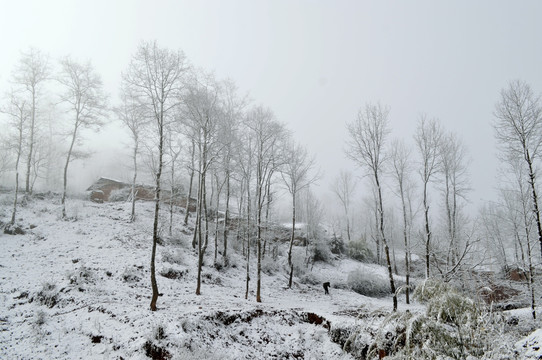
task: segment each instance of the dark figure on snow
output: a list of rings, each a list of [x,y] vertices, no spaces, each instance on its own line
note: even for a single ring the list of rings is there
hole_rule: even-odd
[[[324,282],[323,285],[324,291],[325,289],[325,294],[329,294],[329,290],[328,290],[330,286],[330,282]]]

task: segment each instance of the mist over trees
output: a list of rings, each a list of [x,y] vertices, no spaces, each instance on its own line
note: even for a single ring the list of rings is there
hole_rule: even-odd
[[[16,226],[18,208],[37,188],[58,191],[63,219],[70,220],[69,197],[70,163],[88,157],[85,144],[88,134],[111,122],[122,124],[130,140],[130,222],[137,222],[138,178],[152,178],[155,197],[150,264],[152,294],[150,308],[157,311],[159,292],[155,266],[157,245],[175,236],[175,229],[181,224],[191,231],[192,248],[198,255],[196,295],[205,293],[202,272],[208,258],[216,268],[229,267],[232,249],[244,255],[245,298],[249,298],[252,274],[256,275],[255,302],[264,301],[262,294],[265,284],[262,268],[267,257],[276,260],[279,255],[272,232],[280,228],[279,221],[288,219],[288,253],[281,254],[287,264],[288,278],[283,285],[292,288],[297,267],[306,267],[317,259],[335,260],[345,256],[386,266],[394,311],[398,306],[398,297],[404,292],[409,303],[413,277],[438,278],[446,282],[462,281],[470,273],[519,267],[526,270],[532,295],[532,311],[535,318],[534,276],[541,256],[533,246],[542,246],[542,227],[540,218],[538,173],[542,140],[542,104],[527,82],[512,81],[495,97],[494,126],[503,168],[498,198],[475,211],[468,209],[476,191],[470,187],[470,155],[461,135],[451,132],[437,118],[421,115],[413,136],[391,140],[390,118],[401,116],[386,105],[367,103],[347,121],[346,157],[352,160],[353,167],[332,176],[331,197],[322,202],[315,183],[321,177],[316,160],[268,106],[256,104],[229,79],[222,79],[190,62],[181,50],[171,50],[153,42],[140,42],[119,78],[122,82],[117,95],[105,94],[101,77],[90,61],[82,62],[66,57],[56,62],[39,49],[23,51],[10,79],[11,90],[0,101],[0,122],[5,130],[0,135],[0,175],[14,185],[13,201],[10,205],[10,229]],[[296,259],[293,249],[299,245],[308,249],[303,260]],[[406,275],[406,284],[396,281],[398,275]]]

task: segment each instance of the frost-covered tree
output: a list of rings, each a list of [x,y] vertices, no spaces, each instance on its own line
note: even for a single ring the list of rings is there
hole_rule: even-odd
[[[439,171],[440,163],[440,145],[442,134],[439,122],[435,119],[428,119],[423,115],[419,121],[414,138],[420,155],[421,165],[419,169],[419,173],[422,180],[423,188],[424,227],[425,243],[426,279],[430,277],[430,257],[431,251],[432,231],[430,226],[429,211],[429,183],[434,180],[435,174]]]
[[[445,220],[445,232],[448,244],[447,248],[446,261],[447,266],[450,270],[455,268],[460,258],[461,236],[461,232],[465,227],[467,220],[463,211],[464,206],[467,200],[467,196],[470,189],[469,184],[469,180],[467,150],[455,133],[448,133],[443,135],[440,146],[442,185],[441,191],[443,195]]]
[[[173,51],[159,46],[156,41],[140,43],[135,53],[132,57],[128,70],[123,74],[123,81],[140,103],[152,117],[154,138],[158,153],[154,176],[155,180],[155,207],[153,225],[153,242],[151,256],[151,278],[152,296],[150,306],[151,311],[157,310],[156,304],[159,295],[155,272],[156,247],[159,239],[159,217],[161,186],[165,140],[165,132],[167,124],[172,121],[181,100],[180,96],[184,83],[184,77],[188,69],[185,56],[181,51]]]
[[[344,215],[346,224],[346,229],[347,239],[349,243],[351,240],[351,231],[350,212],[352,197],[355,191],[357,183],[352,173],[345,170],[341,170],[335,181],[332,186],[332,192],[336,195],[342,206],[344,211]]]
[[[397,311],[397,297],[388,243],[386,236],[384,211],[382,191],[382,176],[387,158],[385,152],[385,145],[386,139],[389,133],[388,123],[389,109],[381,104],[373,104],[367,103],[365,107],[359,110],[357,118],[352,122],[347,125],[349,136],[347,152],[347,156],[368,173],[372,178],[375,188],[377,196],[376,202],[377,212],[378,235],[382,241],[386,258],[391,291],[393,295],[393,311]]]
[[[0,108],[0,112],[4,113],[9,116],[12,128],[15,129],[15,135],[12,140],[10,146],[15,152],[15,187],[13,207],[10,225],[14,226],[16,218],[19,187],[19,168],[20,162],[23,152],[24,129],[30,115],[30,107],[26,100],[18,96],[16,92],[12,91],[8,96],[9,100],[6,106]]]
[[[292,198],[292,225],[288,253],[288,264],[290,268],[288,287],[291,288],[292,284],[293,273],[292,248],[295,237],[296,215],[297,205],[296,200],[302,190],[306,189],[318,179],[319,173],[314,173],[315,161],[313,157],[310,157],[306,149],[300,145],[291,142],[287,149],[288,149],[281,174],[285,185]]]
[[[261,271],[262,249],[263,211],[266,202],[265,195],[265,184],[269,174],[277,170],[277,157],[280,146],[280,142],[284,140],[286,133],[283,125],[276,120],[272,111],[260,106],[254,108],[248,112],[245,124],[248,130],[249,136],[254,140],[254,159],[255,181],[256,192],[255,196],[256,234],[257,256],[257,278],[256,301],[261,303]]]
[[[209,225],[207,195],[207,176],[212,165],[217,159],[221,151],[221,147],[218,141],[218,134],[219,124],[223,116],[220,100],[221,92],[221,84],[210,74],[194,73],[187,86],[186,91],[183,96],[182,116],[185,126],[189,130],[185,132],[193,137],[189,140],[194,142],[196,158],[195,170],[198,177],[197,189],[196,220],[193,236],[193,246],[197,244],[198,258],[198,270],[196,290],[197,295],[201,295],[201,274],[204,255],[208,245],[209,231]]]
[[[406,303],[410,304],[410,269],[411,247],[410,241],[413,218],[412,204],[411,200],[413,191],[413,185],[410,176],[412,171],[413,165],[410,160],[412,151],[403,141],[396,140],[392,144],[391,154],[392,164],[392,175],[395,181],[395,191],[401,201],[402,227],[403,237],[405,249],[406,291],[405,289],[406,299]]]
[[[68,114],[71,118],[70,144],[66,157],[63,174],[62,211],[62,218],[67,218],[65,202],[67,190],[68,174],[68,168],[71,161],[81,155],[74,149],[81,139],[81,130],[89,128],[99,129],[104,123],[104,118],[107,107],[107,98],[103,90],[103,86],[101,78],[95,71],[90,62],[82,64],[66,56],[61,62],[61,70],[57,80],[61,85],[64,90],[60,96],[61,102],[66,105]]]
[[[29,96],[30,117],[28,127],[28,143],[26,169],[26,177],[25,190],[26,194],[31,194],[31,176],[32,166],[34,163],[36,142],[38,138],[36,135],[36,120],[38,112],[38,106],[40,98],[43,94],[43,85],[49,78],[50,74],[49,57],[36,48],[30,48],[27,52],[22,52],[20,60],[13,73],[14,83],[22,87]]]
[[[130,136],[133,142],[132,155],[133,171],[131,197],[132,203],[130,221],[134,221],[136,217],[136,198],[137,200],[136,184],[138,172],[138,156],[140,151],[140,147],[145,128],[149,121],[148,113],[146,113],[146,109],[135,95],[130,90],[129,86],[125,85],[123,89],[121,89],[121,102],[119,106],[114,109],[117,116],[123,124],[129,131]]]
[[[540,97],[535,95],[528,84],[518,80],[510,81],[507,88],[501,91],[501,100],[496,104],[494,125],[496,138],[500,144],[503,157],[518,157],[522,158],[527,168],[526,176],[528,180],[531,194],[531,205],[535,218],[539,242],[542,250],[542,227],[538,200],[535,163],[541,154],[542,136],[542,106]]]

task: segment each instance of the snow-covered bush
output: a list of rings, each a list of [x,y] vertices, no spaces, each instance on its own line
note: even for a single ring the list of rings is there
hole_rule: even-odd
[[[346,254],[347,253],[347,249],[343,239],[341,236],[336,236],[335,234],[330,238],[329,248],[332,253],[336,255]]]
[[[34,299],[38,301],[41,304],[46,306],[50,308],[54,307],[58,302],[58,291],[56,285],[48,282],[45,282],[42,286],[41,290],[35,295]]]
[[[93,270],[89,268],[82,264],[79,268],[71,272],[68,272],[67,277],[71,285],[83,285],[95,282],[96,276]]]
[[[164,251],[162,254],[162,260],[163,262],[167,262],[173,264],[183,264],[185,263],[184,256],[183,252],[179,249],[174,250],[176,251]]]
[[[374,258],[373,254],[369,248],[365,240],[363,238],[358,240],[353,240],[349,242],[347,247],[348,249],[348,256],[353,259],[363,262],[372,262]]]
[[[131,267],[129,266],[128,265],[125,269],[121,277],[124,282],[130,283],[137,282],[141,280],[141,278],[138,267],[137,268],[135,265]]]
[[[274,260],[269,256],[267,256],[262,260],[261,267],[262,265],[261,269],[264,274],[271,276],[275,274],[279,271],[280,267],[280,263]]]
[[[325,238],[320,238],[315,241],[312,247],[312,262],[323,262],[330,263],[334,258],[333,254],[330,248],[329,244]]]
[[[375,358],[382,350],[386,355],[386,359],[403,359],[407,358],[424,359],[473,359],[477,358],[496,359],[514,358],[512,346],[498,346],[495,341],[503,336],[502,332],[504,321],[471,299],[459,293],[449,285],[434,279],[430,279],[418,285],[413,296],[421,302],[427,303],[427,309],[425,314],[415,314],[408,312],[398,312],[387,316],[375,332],[369,329],[365,331],[375,333],[374,341],[369,348],[367,358]]]
[[[313,272],[308,272],[301,276],[300,276],[299,280],[302,284],[311,285],[321,285],[322,283],[321,279],[316,276]]]
[[[356,269],[348,274],[347,281],[348,286],[354,291],[362,295],[373,297],[378,297],[385,296],[390,294],[390,287],[389,282],[387,278],[374,272],[370,271],[361,271],[360,269]]]

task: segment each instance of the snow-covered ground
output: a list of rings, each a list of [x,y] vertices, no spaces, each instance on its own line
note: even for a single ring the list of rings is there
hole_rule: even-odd
[[[262,303],[255,302],[256,262],[252,261],[249,297],[245,300],[246,265],[242,256],[232,249],[241,247],[232,240],[231,265],[227,270],[212,267],[214,246],[211,242],[206,255],[201,296],[195,295],[196,281],[196,256],[190,245],[191,233],[179,225],[174,226],[173,237],[167,237],[164,245],[158,247],[157,272],[159,290],[158,311],[149,311],[151,292],[149,266],[152,241],[151,227],[153,203],[138,203],[138,219],[133,223],[129,222],[130,203],[95,204],[85,200],[70,199],[67,205],[70,221],[60,221],[60,206],[56,197],[42,200],[34,200],[20,209],[18,218],[28,232],[24,235],[0,235],[0,359],[145,359],[149,357],[179,359],[352,359],[330,337],[330,327],[360,324],[367,319],[367,314],[388,314],[392,307],[391,298],[369,298],[350,291],[346,285],[348,274],[355,269],[385,275],[381,267],[344,259],[334,264],[316,264],[306,271],[312,281],[296,280],[293,289],[286,289],[287,279],[283,261],[265,258],[262,282]],[[538,359],[542,352],[542,334],[536,332],[516,344],[519,356]],[[4,194],[0,201],[0,220],[7,221],[10,214],[10,198]],[[406,306],[402,296],[398,308],[416,313],[425,311],[420,304]],[[329,295],[325,295],[321,284],[324,280],[333,283]],[[177,213],[175,220],[180,223],[182,215]]]

